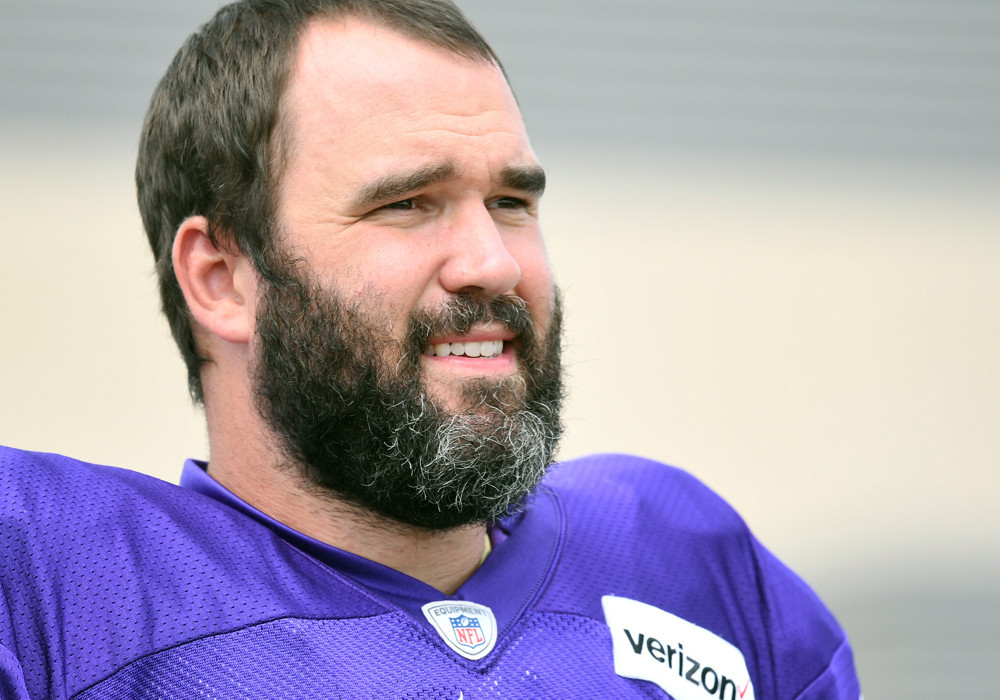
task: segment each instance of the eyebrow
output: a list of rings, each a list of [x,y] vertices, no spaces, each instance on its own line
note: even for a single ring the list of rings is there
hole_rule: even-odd
[[[542,195],[546,186],[546,173],[539,165],[529,166],[512,166],[504,169],[500,175],[500,182],[505,187],[538,196]]]
[[[455,177],[456,170],[452,163],[442,163],[407,171],[385,174],[360,189],[350,202],[354,211],[361,211],[396,200],[410,193]],[[505,187],[538,196],[543,193],[546,185],[546,176],[544,171],[539,165],[511,166],[503,169],[500,174],[500,184]]]
[[[362,187],[352,199],[352,205],[355,210],[361,211],[377,205],[392,201],[412,192],[437,183],[444,181],[453,177],[455,172],[454,166],[450,163],[443,163],[409,171],[385,174],[376,180]]]

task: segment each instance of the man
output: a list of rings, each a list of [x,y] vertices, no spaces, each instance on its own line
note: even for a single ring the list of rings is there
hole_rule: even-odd
[[[545,182],[498,60],[448,0],[246,0],[221,10],[181,50],[155,93],[144,129],[137,171],[140,207],[157,263],[164,311],[187,364],[192,395],[205,407],[211,451],[209,463],[187,462],[179,488],[136,474],[47,455],[0,451],[3,493],[0,634],[0,694],[3,698],[392,697],[468,699],[491,697],[857,698],[850,648],[840,628],[806,587],[759,546],[733,511],[693,479],[665,466],[623,456],[594,457],[563,465],[543,480],[560,433],[559,307],[536,216]]]

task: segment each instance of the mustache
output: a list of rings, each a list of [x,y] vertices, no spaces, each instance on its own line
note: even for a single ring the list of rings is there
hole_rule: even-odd
[[[526,301],[517,295],[507,295],[486,299],[473,295],[463,294],[452,297],[438,309],[417,311],[411,316],[407,339],[408,350],[420,354],[433,336],[468,333],[475,325],[497,324],[515,335],[521,343],[531,343],[535,336],[535,323]]]

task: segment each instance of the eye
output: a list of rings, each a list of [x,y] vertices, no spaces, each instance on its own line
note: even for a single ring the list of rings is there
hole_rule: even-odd
[[[411,211],[418,208],[418,203],[416,198],[410,198],[385,205],[379,208],[384,210],[405,211]]]
[[[527,200],[515,197],[501,197],[489,203],[489,207],[494,209],[515,210],[521,210],[528,209],[530,205]]]

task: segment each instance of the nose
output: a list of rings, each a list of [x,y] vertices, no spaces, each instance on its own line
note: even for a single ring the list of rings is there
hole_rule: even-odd
[[[478,294],[493,297],[510,292],[521,279],[521,267],[510,251],[504,239],[505,233],[497,224],[484,204],[480,203],[465,208],[454,217],[449,230],[448,256],[440,268],[440,283],[445,290],[452,293]]]

